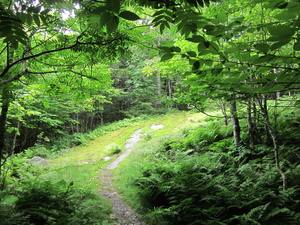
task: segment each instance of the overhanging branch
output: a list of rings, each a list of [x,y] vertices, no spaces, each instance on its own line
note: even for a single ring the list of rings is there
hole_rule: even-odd
[[[28,73],[28,70],[23,70],[23,71],[12,77],[6,80],[0,82],[0,86],[3,85],[4,85],[13,81],[17,80],[23,76],[24,75]]]
[[[73,49],[78,46],[81,45],[97,45],[102,46],[107,45],[113,42],[119,38],[118,36],[110,40],[106,40],[105,42],[81,42],[78,40],[73,44],[69,46],[59,48],[45,51],[32,55],[23,57],[23,58],[17,60],[6,66],[6,67],[2,72],[0,75],[0,77],[4,77],[11,68],[16,65],[22,62],[48,54],[61,51]],[[22,72],[14,77],[18,76],[17,80],[19,78],[24,75]],[[8,83],[11,78],[2,82]],[[12,81],[15,80],[17,79],[13,79]],[[19,75],[22,74],[21,76]],[[1,85],[2,81],[0,84]]]
[[[86,75],[82,73],[71,70],[70,72],[71,72],[78,75],[83,76],[81,77],[86,77],[86,78],[94,80],[99,81],[97,78],[90,76]]]

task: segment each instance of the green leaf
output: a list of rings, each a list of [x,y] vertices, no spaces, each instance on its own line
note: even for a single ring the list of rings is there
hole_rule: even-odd
[[[32,17],[30,14],[26,14],[27,20],[28,25],[31,26],[33,18]]]
[[[277,49],[287,44],[292,40],[290,39],[283,39],[283,41],[279,41],[273,44],[270,48],[271,51],[272,49],[272,51]]]
[[[266,83],[270,81],[266,78],[259,78],[251,81],[253,82],[251,83],[257,83],[255,84],[262,83]]]
[[[196,57],[197,56],[196,52],[192,51],[187,51],[187,54],[191,57]]]
[[[300,41],[297,41],[294,45],[294,50],[296,51],[300,51]]]
[[[163,34],[164,28],[165,30],[165,25],[162,23],[159,28],[161,34]]]
[[[181,52],[181,48],[176,46],[174,46],[170,48],[173,52]]]
[[[268,62],[274,58],[276,57],[273,55],[266,54],[266,55],[260,57],[254,61],[254,64],[258,64]]]
[[[266,53],[269,51],[270,47],[268,44],[262,43],[257,43],[259,44],[255,44],[254,47],[256,49],[261,52]]]
[[[106,25],[108,21],[111,16],[115,16],[114,15],[107,11],[103,13],[100,17],[100,24],[101,26],[105,26]]]
[[[45,26],[46,25],[48,24],[47,17],[43,15],[40,15],[40,18]]]
[[[166,10],[160,10],[156,12],[151,16],[154,17],[155,17],[162,14],[165,14]]]
[[[203,44],[205,43],[199,43],[197,47],[198,51],[199,52],[200,52],[207,49],[205,45]]]
[[[291,212],[291,210],[287,208],[282,208],[276,207],[272,209],[264,218],[266,221],[273,217],[277,216],[278,214],[287,213],[287,214]]]
[[[210,46],[210,42],[209,41],[205,41],[204,44],[206,47],[207,48],[211,47]]]
[[[226,49],[225,50],[225,54],[235,53],[239,53],[241,51],[236,47],[231,47]]]
[[[206,43],[206,45],[207,46],[211,49],[214,51],[212,52],[219,52],[220,49],[218,44],[217,44],[213,42],[210,42]]]
[[[100,6],[98,7],[93,10],[92,9],[92,13],[99,15],[101,15],[105,12],[107,11],[107,7],[105,6]]]
[[[285,25],[273,25],[271,26],[267,26],[267,28],[270,34],[273,36],[278,38],[278,41],[283,41],[280,39],[285,38],[289,38],[295,34],[295,29],[289,26]]]
[[[223,70],[223,68],[213,68],[211,71],[212,75],[216,76],[222,72]]]
[[[190,38],[185,39],[187,40],[194,43],[198,43],[205,42],[205,41],[204,37],[203,37],[199,35],[195,35],[191,38]]]
[[[107,23],[106,24],[107,31],[109,35],[110,34],[114,32],[117,28],[119,23],[119,18],[113,14],[110,14],[110,18],[109,16]]]
[[[152,20],[152,23],[156,24],[156,25],[160,23],[161,23],[161,21],[166,17],[163,15],[159,15],[161,16],[158,16]]]
[[[27,18],[25,13],[17,13],[18,18],[23,22],[21,23],[26,23],[26,18]]]
[[[162,54],[161,61],[161,62],[166,61],[172,58],[173,58],[174,54],[167,53],[163,55]]]
[[[10,43],[12,48],[17,49],[19,44],[19,42],[15,39],[11,39]]]
[[[38,27],[40,26],[40,20],[38,15],[34,14],[33,17],[34,22],[35,22]]]
[[[286,20],[284,21],[294,19],[296,16],[297,15],[292,13],[288,13],[285,11],[282,12],[274,16],[275,19],[280,20]]]
[[[133,21],[136,20],[140,19],[140,17],[134,13],[129,11],[122,11],[119,16],[127,20]]]
[[[27,35],[26,32],[25,32],[21,29],[15,29],[15,33],[19,38],[24,40],[26,45],[26,41],[25,40],[27,39]]]
[[[106,0],[106,5],[108,9],[117,14],[119,14],[120,10],[120,0]]]
[[[277,9],[275,8],[282,9],[283,9],[287,7],[288,5],[288,3],[286,1],[282,0],[274,0],[270,1],[267,5],[263,6],[266,8]]]
[[[207,66],[212,66],[213,65],[213,61],[211,60],[206,60],[205,63]]]
[[[194,62],[192,68],[192,70],[198,70],[200,67],[200,62],[198,60]]]
[[[172,47],[171,48],[169,47],[161,46],[157,47],[163,52],[165,53],[169,53],[173,52]]]
[[[220,12],[217,16],[217,20],[221,23],[223,23],[227,22],[228,18],[226,13],[224,11]]]

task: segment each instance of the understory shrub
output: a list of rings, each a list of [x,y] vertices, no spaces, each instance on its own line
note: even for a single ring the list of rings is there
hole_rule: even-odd
[[[189,133],[185,139],[183,144],[184,144],[185,149],[193,149],[193,151],[198,152],[207,150],[207,148],[206,147],[215,142],[232,136],[232,127],[228,126],[224,126],[224,123],[218,120],[216,121],[209,121],[208,123],[201,125],[194,130],[190,133]]]
[[[249,163],[239,167],[232,164],[223,165],[225,164],[216,161],[217,157],[212,157],[211,162],[214,166],[209,167],[202,164],[200,159],[188,157],[175,164],[168,162],[151,165],[143,171],[142,176],[135,180],[135,185],[139,186],[139,191],[142,204],[148,211],[148,223],[153,224],[201,224],[205,225],[214,224],[260,224],[264,225],[273,224],[281,225],[288,224],[294,225],[299,224],[300,218],[300,207],[298,203],[300,199],[300,192],[298,188],[292,187],[285,191],[279,190],[280,180],[277,170],[273,167],[269,168]],[[228,161],[235,162],[228,155],[222,154]]]
[[[101,199],[97,193],[94,193],[74,187],[73,182],[68,184],[64,181],[56,182],[56,183],[38,178],[34,178],[20,183],[18,187],[12,190],[1,192],[2,196],[0,204],[0,217],[2,225],[16,225],[39,224],[66,224],[70,225],[85,224],[93,224],[98,225],[108,224],[110,211],[105,202]]]

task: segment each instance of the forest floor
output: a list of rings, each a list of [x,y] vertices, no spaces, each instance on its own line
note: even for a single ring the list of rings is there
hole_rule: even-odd
[[[119,176],[129,177],[135,175],[125,169],[127,164],[132,162],[131,156],[138,154],[137,147],[143,144],[143,142],[148,143],[155,144],[153,141],[166,135],[172,135],[185,127],[194,126],[203,122],[204,115],[199,113],[181,112],[179,113],[170,114],[134,123],[129,126],[120,128],[104,135],[99,136],[85,144],[64,150],[59,156],[48,160],[49,165],[51,169],[45,174],[49,179],[59,182],[63,180],[67,183],[74,182],[77,186],[81,186],[86,189],[94,190],[101,194],[111,206],[114,212],[110,215],[117,225],[143,225],[141,217],[133,211],[127,202],[136,196],[129,196],[126,190],[127,186],[124,181],[120,181]],[[114,150],[115,145],[124,151],[119,155],[115,155]],[[125,196],[123,192],[126,192],[126,200],[124,202]],[[137,152],[133,154],[129,154],[133,151]]]

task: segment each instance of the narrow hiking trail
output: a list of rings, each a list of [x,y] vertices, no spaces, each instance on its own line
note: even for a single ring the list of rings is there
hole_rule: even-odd
[[[111,174],[111,170],[116,169],[119,164],[122,161],[133,151],[134,147],[138,142],[142,140],[141,135],[142,128],[137,130],[132,134],[131,133],[131,138],[127,139],[125,146],[126,151],[115,160],[108,165],[103,171],[103,175],[101,176],[100,181],[103,185],[100,190],[100,194],[105,198],[111,203],[113,209],[113,213],[111,217],[117,224],[122,225],[146,225],[141,221],[141,217],[132,210],[127,203],[123,200],[121,196],[117,191],[113,184],[113,179]]]

